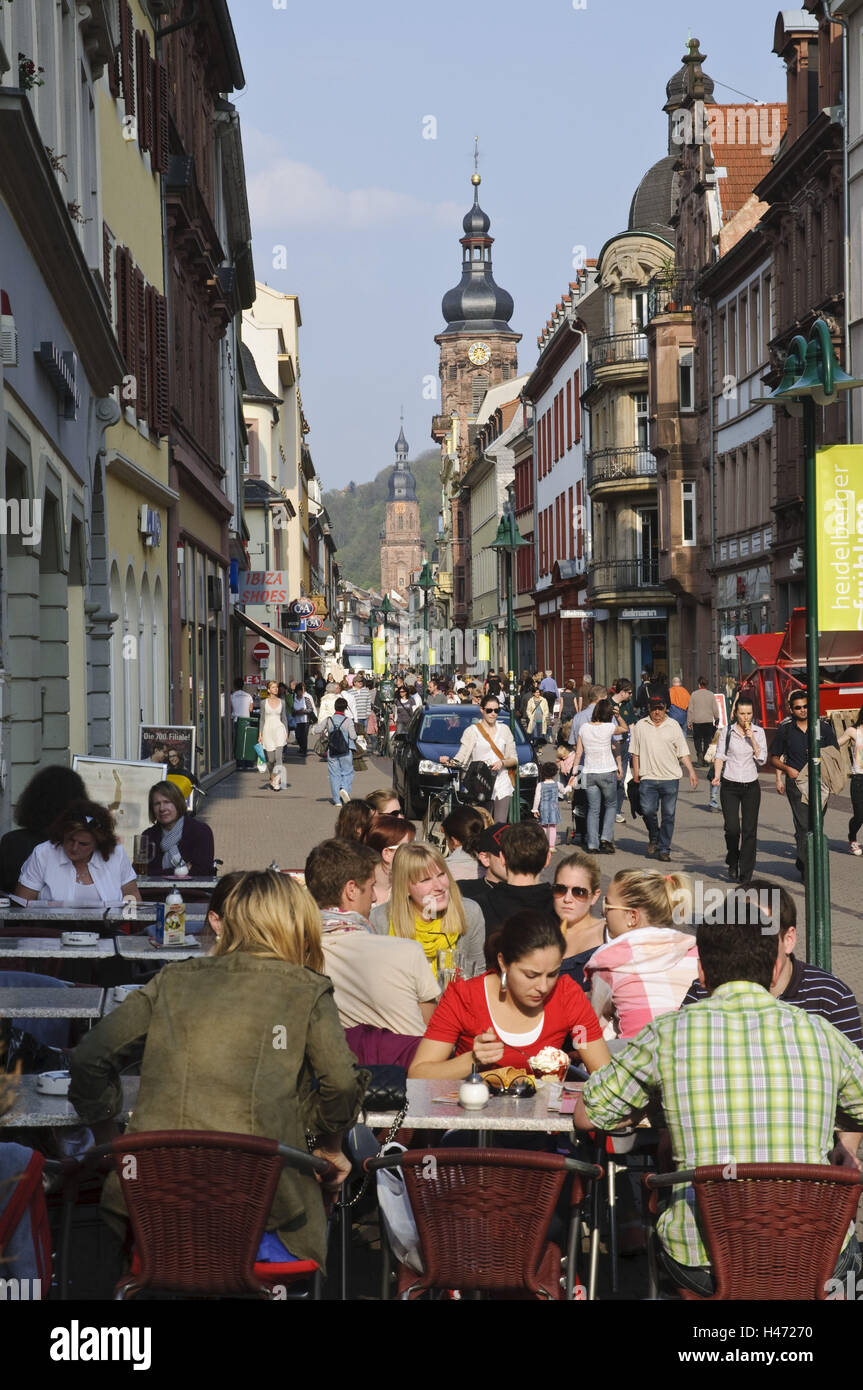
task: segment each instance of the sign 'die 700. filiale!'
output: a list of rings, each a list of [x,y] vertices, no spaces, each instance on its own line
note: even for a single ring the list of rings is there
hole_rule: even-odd
[[[239,604],[283,604],[288,601],[287,576],[285,572],[277,571],[248,571],[239,573],[238,578],[239,590],[237,600]]]

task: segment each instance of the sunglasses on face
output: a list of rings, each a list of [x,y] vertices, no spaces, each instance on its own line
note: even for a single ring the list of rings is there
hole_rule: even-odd
[[[499,711],[499,707],[490,707],[486,706],[484,712],[490,714],[497,714]]]
[[[590,888],[580,887],[571,887],[561,884],[553,884],[552,889],[553,895],[557,898],[562,898],[569,894],[579,899],[586,899],[590,896],[591,892]]]

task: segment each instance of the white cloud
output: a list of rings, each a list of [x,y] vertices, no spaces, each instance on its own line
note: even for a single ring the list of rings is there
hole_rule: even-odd
[[[248,195],[254,232],[266,228],[273,230],[302,227],[322,229],[328,225],[340,228],[366,229],[396,222],[412,222],[424,220],[451,227],[465,211],[453,202],[429,203],[412,195],[381,187],[342,189],[329,182],[324,174],[304,163],[280,157],[247,177]],[[268,137],[256,149],[261,156],[269,143]]]

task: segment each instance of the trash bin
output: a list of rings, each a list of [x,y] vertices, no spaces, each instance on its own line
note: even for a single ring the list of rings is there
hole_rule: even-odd
[[[258,741],[259,729],[259,722],[258,717],[249,718],[239,717],[236,722],[234,745],[234,755],[238,765],[255,768],[257,761],[254,749],[255,745]]]

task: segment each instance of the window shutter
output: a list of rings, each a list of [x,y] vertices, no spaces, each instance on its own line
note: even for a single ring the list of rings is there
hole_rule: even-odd
[[[120,38],[120,68],[126,115],[134,116],[135,112],[134,65],[135,49],[135,37],[131,9],[127,0],[119,0]]]
[[[161,436],[166,436],[170,433],[169,356],[167,305],[165,297],[154,291],[153,296],[154,309],[153,322],[153,395],[154,401],[153,414],[156,432]]]
[[[109,89],[111,96],[116,100],[120,94],[119,61],[119,48],[115,46],[107,66]]]
[[[154,170],[163,173],[167,172],[169,157],[169,127],[168,123],[169,101],[169,90],[168,73],[166,67],[161,62],[152,62],[150,66],[152,95],[153,129],[151,144],[152,161]]]
[[[103,261],[102,274],[107,298],[109,318],[113,324],[113,302],[111,268],[111,238],[107,226],[103,221],[103,235],[102,239]]]
[[[127,374],[134,372],[134,361],[132,328],[133,302],[131,267],[131,257],[128,248],[117,246],[115,257],[115,274],[117,309],[117,335],[119,347],[125,363]]]
[[[137,83],[138,135],[139,148],[143,151],[152,149],[153,122],[152,117],[152,86],[149,68],[151,63],[148,37],[143,31],[137,31],[134,36],[135,44]]]
[[[135,371],[137,380],[136,416],[143,420],[148,420],[148,370],[146,286],[143,274],[136,266],[133,271],[133,281],[135,312],[135,339],[134,343]]]

